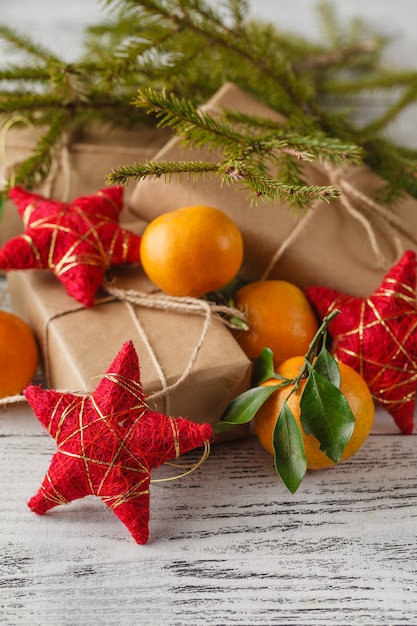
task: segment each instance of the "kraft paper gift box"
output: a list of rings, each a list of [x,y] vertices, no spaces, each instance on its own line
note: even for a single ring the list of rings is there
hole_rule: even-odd
[[[390,209],[380,205],[374,201],[374,193],[384,182],[365,166],[349,166],[339,169],[326,167],[324,163],[305,167],[307,185],[333,185],[341,191],[340,199],[329,202],[315,201],[303,215],[299,216],[282,201],[268,205],[261,200],[255,205],[251,205],[248,190],[242,189],[241,183],[221,187],[219,179],[213,178],[195,180],[173,176],[170,180],[147,178],[139,182],[132,193],[129,203],[132,212],[149,222],[160,214],[188,205],[209,204],[224,211],[238,224],[244,238],[245,256],[240,275],[245,282],[267,278],[286,279],[302,287],[309,285],[325,285],[359,296],[366,296],[376,288],[389,268],[398,261],[405,249],[417,249],[417,200],[406,195]],[[286,121],[283,117],[231,83],[226,83],[202,109],[218,116],[224,108],[275,120],[280,127]],[[184,150],[178,138],[171,138],[153,159],[170,161],[191,160],[218,161],[221,155],[215,150],[188,148]]]
[[[201,339],[205,320],[204,316],[132,305],[110,297],[105,293],[99,294],[94,307],[86,309],[69,296],[54,275],[46,270],[21,270],[8,273],[9,289],[13,311],[27,321],[34,331],[40,346],[47,385],[51,388],[75,392],[92,391],[126,340],[132,340],[139,356],[142,384],[151,405],[170,415],[186,417],[197,422],[216,423],[230,400],[250,387],[251,364],[233,338],[231,333],[218,318],[212,318],[202,344],[195,358],[195,349]],[[129,266],[115,272],[117,287],[147,294],[155,289],[139,267]],[[221,439],[239,438],[248,434],[247,426],[239,426],[222,435]],[[192,370],[181,383],[175,386],[189,366],[192,359]],[[174,386],[169,392],[158,395],[166,386]]]
[[[151,159],[166,142],[170,134],[167,130],[141,126],[131,130],[118,129],[105,126],[90,127],[82,136],[75,135],[68,144],[58,150],[47,179],[33,191],[61,201],[69,201],[79,196],[93,194],[99,189],[106,186],[105,177],[112,169],[130,162],[144,163],[146,159]],[[5,142],[0,159],[0,182],[8,177],[18,163],[29,157],[36,144],[42,135],[43,129],[28,127],[19,128],[12,126],[6,135]],[[15,206],[11,201],[7,201],[0,222],[0,246],[23,231],[22,222]],[[126,201],[135,187],[132,183],[125,187],[124,196]],[[125,210],[121,217],[121,222],[129,219],[129,213]]]

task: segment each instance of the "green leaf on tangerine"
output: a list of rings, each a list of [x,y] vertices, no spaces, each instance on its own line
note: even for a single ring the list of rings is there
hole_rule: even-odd
[[[253,385],[257,385],[266,380],[274,376],[273,352],[269,347],[264,347],[260,355],[253,361],[254,365],[252,381]]]
[[[227,406],[218,423],[214,427],[214,433],[221,433],[232,425],[248,423],[264,403],[272,394],[277,389],[279,385],[267,385],[269,386],[256,387],[249,389],[238,396]]]
[[[332,354],[328,351],[324,344],[323,345],[319,354],[316,359],[313,366],[314,370],[320,374],[338,388],[340,388],[340,384],[341,380],[339,367],[335,359]]]
[[[351,436],[354,428],[355,419],[351,409],[345,397],[337,387],[312,368],[300,400],[300,407],[301,413],[300,417],[303,428],[306,434],[313,434],[320,443],[320,449],[335,463],[339,463],[345,447]]]
[[[285,401],[279,414],[273,433],[274,463],[277,471],[289,491],[293,493],[297,490],[307,470],[307,464],[303,440],[301,431],[287,402]]]

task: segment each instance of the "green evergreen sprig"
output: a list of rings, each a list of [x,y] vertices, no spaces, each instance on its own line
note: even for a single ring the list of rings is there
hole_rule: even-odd
[[[64,111],[55,115],[45,135],[41,138],[31,156],[20,164],[16,169],[14,176],[14,184],[26,183],[29,187],[33,187],[47,177],[51,164],[54,152],[58,147],[67,126],[67,117]]]
[[[276,157],[283,153],[311,162],[320,159],[325,159],[334,164],[339,164],[348,159],[358,164],[364,152],[356,145],[343,143],[335,137],[327,137],[322,133],[316,132],[314,136],[298,134],[285,126],[278,127],[271,124],[269,120],[225,110],[223,116],[216,118],[195,106],[191,101],[178,97],[172,93],[167,96],[164,91],[159,93],[149,88],[140,91],[138,98],[133,102],[139,107],[145,107],[149,113],[154,113],[158,121],[158,125],[172,127],[180,137],[184,146],[201,147],[207,145],[220,148],[226,153],[230,150],[234,151],[236,147],[255,158],[259,156],[263,159]],[[241,125],[251,125],[253,133],[249,134],[241,130],[237,130],[227,119],[239,120]],[[263,136],[259,132],[268,125],[271,131]]]
[[[317,8],[323,31],[319,42],[310,41],[294,33],[283,32],[274,24],[251,19],[247,0],[227,0],[216,10],[205,0],[106,0],[107,18],[86,30],[85,51],[79,59],[68,63],[28,36],[19,33],[5,25],[0,25],[0,38],[12,52],[18,52],[23,61],[0,68],[0,115],[6,119],[23,113],[34,125],[45,128],[28,172],[38,171],[20,183],[29,185],[45,176],[54,150],[61,139],[100,121],[126,127],[138,123],[156,124],[161,120],[132,104],[150,88],[155,93],[172,94],[196,109],[227,81],[233,82],[288,118],[285,127],[270,129],[270,139],[289,143],[272,146],[266,141],[267,125],[241,121],[243,135],[263,139],[251,153],[252,163],[243,162],[248,170],[252,167],[263,197],[270,198],[262,180],[274,159],[274,177],[277,183],[299,188],[301,199],[303,183],[299,159],[321,157],[336,162],[343,151],[362,153],[364,162],[387,180],[384,196],[391,201],[405,190],[417,197],[416,151],[397,146],[385,136],[386,129],[409,106],[417,101],[416,72],[387,69],[380,62],[387,38],[375,33],[359,19],[341,23],[334,6],[324,2]],[[391,102],[383,113],[362,127],[353,122],[363,97],[380,99],[381,89],[389,93]],[[201,142],[217,147],[222,139],[229,141],[227,123],[237,129],[231,117],[223,117],[219,135],[213,127],[200,128]],[[221,160],[243,161],[234,149]],[[181,124],[176,127],[173,117],[170,122],[176,133],[184,135]],[[305,188],[306,199],[312,190]],[[61,112],[65,120],[61,127]]]
[[[327,202],[337,197],[340,193],[335,187],[327,186],[288,185],[262,173],[258,170],[233,159],[228,159],[216,163],[197,161],[178,161],[172,162],[161,160],[153,162],[147,161],[143,164],[136,164],[121,167],[106,176],[107,182],[115,184],[126,184],[132,177],[139,181],[149,177],[163,178],[168,184],[174,175],[180,178],[184,174],[187,179],[198,180],[204,179],[207,175],[220,177],[221,185],[229,185],[238,183],[249,190],[252,200],[262,197],[268,201],[283,200],[296,207],[300,207],[314,199],[318,198]]]
[[[221,185],[236,183],[249,189],[252,200],[261,197],[268,201],[285,200],[294,206],[303,206],[316,197],[328,201],[338,196],[338,190],[331,186],[309,186],[305,184],[300,170],[295,167],[291,169],[289,164],[293,159],[310,162],[325,159],[337,165],[348,159],[358,163],[363,152],[356,146],[346,145],[334,138],[329,138],[318,134],[314,137],[305,137],[290,130],[286,132],[285,126],[265,133],[265,126],[259,118],[250,117],[246,119],[242,114],[233,118],[240,123],[238,129],[224,116],[214,116],[198,108],[190,101],[171,94],[159,93],[149,88],[141,91],[135,103],[141,107],[146,107],[148,112],[155,115],[159,126],[173,128],[185,146],[216,148],[221,157],[217,163],[194,161],[158,161],[119,168],[107,176],[109,183],[124,184],[131,176],[139,180],[150,176],[158,178],[162,176],[169,182],[174,173],[180,176],[184,174],[196,180],[208,173],[219,176]],[[274,167],[280,178],[270,172]],[[250,125],[252,133],[247,132]],[[257,130],[253,131],[257,123]]]

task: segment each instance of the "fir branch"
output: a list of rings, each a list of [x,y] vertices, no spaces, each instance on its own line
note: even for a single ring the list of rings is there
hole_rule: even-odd
[[[149,177],[158,178],[163,178],[169,183],[173,175],[177,176],[180,181],[183,174],[195,181],[204,178],[207,174],[220,177],[221,185],[241,184],[241,188],[246,187],[250,192],[251,200],[261,198],[269,202],[281,199],[298,208],[304,206],[313,199],[321,199],[327,201],[338,197],[339,193],[337,189],[331,186],[309,186],[297,184],[292,185],[281,182],[265,174],[262,170],[242,162],[228,159],[216,163],[199,161],[179,161],[171,162],[164,160],[154,162],[148,161],[144,164],[136,164],[115,169],[105,179],[110,184],[125,184],[132,178],[138,181]]]
[[[340,194],[336,188],[331,186],[311,186],[285,183],[269,176],[259,169],[249,164],[245,164],[238,161],[233,163],[229,160],[219,164],[219,168],[218,172],[221,176],[222,184],[240,183],[249,189],[252,202],[261,198],[268,203],[280,200],[287,202],[291,208],[295,208],[299,210],[307,206],[312,200],[317,199],[323,200],[327,202],[338,197]]]
[[[339,78],[333,78],[324,80],[321,85],[322,93],[334,96],[340,96],[352,94],[358,94],[362,92],[369,92],[373,90],[387,90],[389,93],[393,88],[409,87],[417,82],[417,72],[414,70],[396,71],[388,70],[384,70],[376,74],[357,76],[350,80],[342,80]]]
[[[269,39],[262,36],[255,39],[255,34],[259,35],[260,27],[252,28],[250,24],[246,25],[239,24],[238,32],[226,26],[221,15],[215,12],[206,2],[199,0],[188,0],[188,2],[162,2],[158,0],[129,0],[128,5],[144,9],[147,13],[163,19],[169,23],[174,24],[178,32],[191,32],[221,49],[227,51],[229,55],[234,55],[256,72],[257,76],[274,83],[274,89],[280,91],[281,104],[283,113],[287,113],[296,106],[301,110],[306,110],[313,103],[307,101],[302,88],[302,83],[298,83],[286,59],[274,50],[267,50],[263,42]],[[108,5],[112,4],[113,0],[108,0]]]
[[[294,64],[294,70],[298,73],[324,68],[345,66],[346,64],[363,65],[365,61],[363,57],[366,56],[366,64],[369,63],[367,56],[376,52],[380,49],[377,40],[369,40],[364,42],[358,42],[348,48],[342,49],[341,48],[323,52],[319,54],[313,55],[301,61]]]
[[[184,143],[200,147],[206,144],[224,146],[228,144],[236,145],[246,139],[230,125],[223,120],[215,119],[207,113],[199,109],[189,100],[178,98],[173,92],[167,96],[164,91],[159,93],[149,87],[140,91],[138,97],[134,102],[136,106],[146,108],[149,113],[154,113],[158,121],[158,125],[162,127],[170,127],[183,137]]]
[[[260,180],[274,171],[281,184],[303,188],[298,161],[323,159],[339,164],[348,158],[358,161],[363,151],[363,161],[388,180],[387,190],[408,191],[417,196],[416,155],[380,137],[383,131],[415,98],[415,72],[391,72],[380,66],[380,55],[386,42],[385,38],[374,34],[359,19],[341,25],[334,9],[325,4],[320,9],[326,37],[315,43],[293,34],[282,33],[274,25],[248,19],[248,3],[244,0],[224,0],[220,9],[215,9],[205,0],[107,0],[107,6],[113,8],[113,18],[88,30],[86,54],[77,62],[68,65],[42,46],[4,26],[0,27],[0,38],[14,50],[29,57],[21,66],[11,65],[1,72],[0,110],[8,116],[22,112],[36,125],[49,124],[53,126],[62,112],[68,132],[102,119],[121,126],[143,120],[145,111],[131,105],[139,90],[147,86],[158,92],[163,87],[178,98],[172,101],[172,110],[155,109],[146,116],[150,126],[159,123],[171,126],[186,143],[220,149],[223,162],[236,163],[246,170],[247,179],[258,176]],[[213,121],[195,110],[226,81],[231,81],[288,118],[286,125],[272,125],[266,120],[244,120],[231,112]],[[385,113],[362,129],[353,123],[358,96],[394,88],[402,91]],[[351,113],[338,111],[348,95]],[[269,196],[273,187],[266,179],[260,184]],[[186,116],[179,121],[180,99]],[[46,173],[42,164],[37,174]]]
[[[268,137],[251,140],[252,150],[264,155],[286,154],[300,160],[311,162],[319,160],[322,161],[327,161],[336,165],[341,165],[348,159],[353,163],[357,164],[361,162],[363,155],[363,149],[353,144],[346,144],[335,138],[322,136],[318,135],[314,136],[301,136],[297,134],[280,130]]]
[[[9,94],[0,94],[0,113],[8,113],[34,111],[40,111],[44,109],[56,109],[61,110],[72,106],[68,103],[64,104],[61,98],[51,94],[37,94],[25,91],[24,92]]]
[[[74,119],[78,117],[83,121],[87,118],[102,117],[114,123],[114,112],[116,109],[122,118],[116,124],[122,126],[129,122],[146,122],[146,116],[135,112],[130,104],[123,98],[110,97],[102,100],[102,94],[98,94],[96,99],[93,93],[88,101],[66,101],[60,96],[53,94],[34,94],[26,92],[18,93],[0,92],[0,113],[10,115],[23,113],[31,118],[38,126],[48,120],[48,116],[52,111],[68,113]]]
[[[146,160],[144,164],[137,164],[122,166],[118,169],[114,169],[106,177],[106,182],[110,184],[125,185],[132,178],[138,181],[149,177],[158,178],[164,178],[165,182],[169,182],[174,174],[180,178],[182,174],[186,174],[190,178],[196,180],[208,174],[215,175],[219,170],[219,166],[213,162],[195,161],[181,161],[171,162],[164,160],[153,162]]]
[[[33,187],[44,179],[47,175],[50,169],[55,150],[56,150],[64,134],[68,128],[68,117],[65,112],[60,112],[50,119],[50,125],[47,131],[39,141],[31,156],[18,166],[14,174],[14,184],[24,184],[29,187]]]
[[[321,31],[324,39],[327,43],[330,55],[335,54],[336,56],[329,59],[331,65],[349,61],[357,54],[361,54],[371,55],[373,59],[380,54],[383,46],[387,41],[386,37],[380,36],[370,35],[370,29],[362,19],[355,17],[350,21],[342,24],[339,19],[335,5],[326,1],[322,1],[317,4],[316,9],[320,22]]]
[[[297,167],[289,167],[288,157],[311,162],[317,159],[325,159],[336,164],[343,163],[349,157],[358,162],[362,151],[355,146],[346,145],[333,138],[301,136],[292,132],[285,134],[285,129],[278,128],[275,134],[269,133],[265,136],[255,136],[238,131],[221,117],[214,118],[206,112],[197,109],[190,101],[178,98],[173,94],[158,93],[151,89],[141,91],[136,103],[141,107],[146,106],[159,120],[159,125],[173,127],[185,145],[217,147],[223,155],[223,159],[216,165],[204,162],[169,162],[165,161],[147,162],[145,166],[123,167],[112,172],[108,179],[110,183],[125,184],[129,178],[133,177],[137,180],[152,176],[158,178],[162,176],[169,180],[174,173],[180,175],[186,173],[196,179],[207,172],[220,175],[222,185],[239,182],[250,190],[252,198],[261,197],[267,201],[273,201],[279,198],[301,206],[313,198],[332,199],[338,194],[334,188],[326,187],[309,187],[302,184],[302,177]],[[274,165],[282,176],[289,175],[279,180],[274,180],[268,172]],[[284,156],[286,163],[284,168],[280,162]],[[250,118],[250,123],[254,123],[254,118]],[[245,117],[240,117],[241,123]]]
[[[24,65],[12,65],[7,68],[0,68],[0,81],[19,82],[42,82],[44,83],[50,80],[50,72],[43,67]]]
[[[170,126],[180,135],[184,144],[199,147],[206,145],[217,146],[225,152],[240,150],[246,157],[260,155],[267,158],[273,158],[277,154],[293,154],[296,158],[311,161],[321,158],[326,158],[338,164],[349,158],[356,162],[360,161],[362,154],[361,149],[354,145],[345,144],[334,138],[329,138],[317,134],[313,137],[299,135],[293,132],[287,132],[281,128],[276,129],[274,133],[258,137],[238,131],[222,117],[215,118],[204,111],[197,109],[192,102],[176,97],[173,93],[166,96],[164,92],[158,93],[150,88],[141,91],[138,98],[135,102],[137,106],[145,107],[157,117],[161,126]],[[248,118],[251,125],[260,119],[252,117]],[[242,124],[247,118],[241,114],[238,119]]]
[[[39,44],[34,42],[32,39],[25,35],[18,34],[16,30],[9,27],[5,24],[0,24],[0,38],[4,41],[8,43],[13,50],[19,50],[28,55],[35,57],[38,61],[42,61],[46,64],[57,63],[61,62],[59,58],[49,50]]]
[[[245,20],[249,15],[249,3],[245,0],[230,0],[229,5],[230,15],[233,20],[233,27],[238,30],[240,29],[243,24]]]
[[[400,98],[384,112],[384,114],[377,119],[374,120],[363,128],[364,135],[369,134],[377,134],[381,131],[386,128],[389,123],[395,120],[402,111],[413,103],[417,101],[417,83],[415,83],[410,86]]]
[[[294,158],[290,155],[283,154],[276,164],[275,176],[277,180],[284,181],[290,186],[301,187],[305,184],[304,175],[300,165],[300,161]]]
[[[164,56],[164,50],[169,48],[171,40],[177,34],[156,24],[139,23],[135,29],[134,33],[130,32],[119,42],[120,32],[114,42],[111,36],[107,48],[94,43],[93,63],[90,54],[88,64],[95,73],[100,75],[108,84],[119,85],[123,81],[131,81],[136,79],[136,88],[143,82],[139,76],[151,78],[153,83],[156,78],[156,71],[160,61]],[[102,36],[108,38],[112,26],[104,26],[105,30]],[[112,57],[112,65],[108,64],[108,57]],[[120,24],[115,24],[116,32]],[[164,67],[167,65],[165,58]],[[131,30],[131,18],[129,24]]]

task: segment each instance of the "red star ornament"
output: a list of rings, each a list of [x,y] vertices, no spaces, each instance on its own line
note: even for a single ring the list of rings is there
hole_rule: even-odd
[[[149,518],[150,480],[151,470],[193,449],[207,444],[214,434],[210,425],[193,423],[186,419],[170,417],[151,410],[147,406],[140,382],[139,360],[133,345],[130,341],[124,345],[94,392],[88,396],[81,396],[49,390],[31,385],[24,392],[37,417],[55,439],[58,447],[40,489],[28,503],[30,510],[42,515],[53,507],[90,495],[98,496],[126,526],[137,543],[146,544],[149,534]]]
[[[403,434],[412,434],[414,427],[414,417],[417,376],[417,313],[416,290],[416,254],[412,251],[406,251],[398,263],[392,267],[373,294],[366,298],[353,297],[325,287],[310,287],[304,290],[321,318],[335,309],[340,310],[340,314],[329,324],[328,330],[333,340],[332,351],[339,360],[349,365],[361,374],[367,383],[374,398],[392,417]]]
[[[25,232],[7,242],[0,251],[0,270],[39,268],[49,268],[63,284],[68,294],[87,307],[93,306],[96,292],[102,283],[105,271],[111,266],[131,262],[139,262],[140,237],[120,227],[118,223],[119,215],[123,207],[123,187],[111,187],[100,190],[95,195],[79,197],[69,203],[54,201],[27,191],[20,187],[14,187],[9,191],[10,198],[14,201],[23,220]]]

